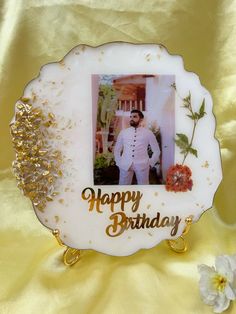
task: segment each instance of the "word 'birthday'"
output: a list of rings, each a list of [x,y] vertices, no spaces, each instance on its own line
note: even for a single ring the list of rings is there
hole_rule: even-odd
[[[129,229],[144,229],[169,227],[171,228],[170,233],[171,236],[175,236],[177,234],[179,225],[181,221],[180,216],[172,216],[168,217],[168,216],[161,217],[160,212],[157,212],[156,216],[151,218],[147,217],[145,213],[141,215],[139,214],[135,217],[127,217],[124,212],[119,212],[111,215],[109,220],[112,220],[112,224],[108,225],[106,229],[106,234],[111,237],[116,237],[120,235],[125,231]]]
[[[132,206],[131,207],[132,212],[136,212],[137,211],[139,207],[140,201],[143,195],[140,191],[133,191],[119,192],[111,193],[111,195],[110,195],[106,193],[102,194],[102,190],[99,188],[97,192],[97,194],[92,188],[88,187],[82,191],[82,198],[83,200],[87,200],[89,204],[89,211],[93,211],[95,208],[97,212],[102,213],[103,211],[101,207],[101,205],[109,205],[111,210],[109,211],[114,212],[115,208],[115,204],[119,204],[119,210],[125,211],[125,204],[131,202]]]

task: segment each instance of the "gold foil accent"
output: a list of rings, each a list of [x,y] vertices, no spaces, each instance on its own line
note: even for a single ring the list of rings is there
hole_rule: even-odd
[[[55,222],[58,223],[60,219],[61,218],[57,215],[55,215],[54,218],[55,218]]]
[[[151,56],[149,52],[145,57],[146,61],[148,61],[149,63],[150,59]]]
[[[206,162],[200,167],[203,167],[208,168],[209,166],[209,165],[208,161],[204,161]]]
[[[53,200],[58,193],[54,191],[55,181],[63,175],[61,171],[62,157],[61,152],[52,148],[45,137],[52,134],[51,128],[56,127],[55,117],[52,113],[44,114],[41,108],[37,107],[33,107],[29,98],[21,98],[16,106],[15,120],[10,125],[13,145],[16,153],[16,159],[13,163],[13,171],[18,182],[18,186],[23,192],[25,196],[29,197],[36,209],[43,212],[47,203]]]
[[[65,61],[62,59],[63,60],[59,61],[59,65],[63,67],[65,66]]]

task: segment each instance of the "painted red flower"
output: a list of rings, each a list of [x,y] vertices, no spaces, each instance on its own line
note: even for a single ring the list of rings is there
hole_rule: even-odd
[[[187,190],[191,190],[193,185],[193,182],[191,178],[192,173],[189,167],[185,165],[181,165],[177,164],[170,167],[167,172],[166,181],[166,190],[168,191],[181,192],[186,192]]]

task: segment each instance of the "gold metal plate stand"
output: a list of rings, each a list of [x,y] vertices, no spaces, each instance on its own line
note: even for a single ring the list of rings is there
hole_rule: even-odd
[[[80,250],[68,247],[61,241],[60,236],[60,231],[57,229],[56,229],[52,231],[52,233],[55,237],[59,245],[62,246],[66,247],[66,249],[63,254],[63,261],[66,266],[71,266],[78,262],[80,258],[81,254],[81,252]]]
[[[174,240],[166,240],[167,243],[171,250],[172,250],[177,253],[183,253],[187,251],[188,250],[188,246],[185,238],[184,237],[189,231],[193,221],[193,216],[190,216],[185,219],[185,221],[186,225],[181,236],[178,238]]]

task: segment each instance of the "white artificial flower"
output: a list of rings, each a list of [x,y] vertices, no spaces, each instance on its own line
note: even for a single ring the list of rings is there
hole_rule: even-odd
[[[198,268],[200,275],[199,287],[203,302],[214,307],[213,309],[215,313],[221,313],[229,307],[230,301],[236,299],[236,255],[230,256],[227,255],[217,256],[215,262],[215,267],[210,267],[203,264],[198,266]]]

